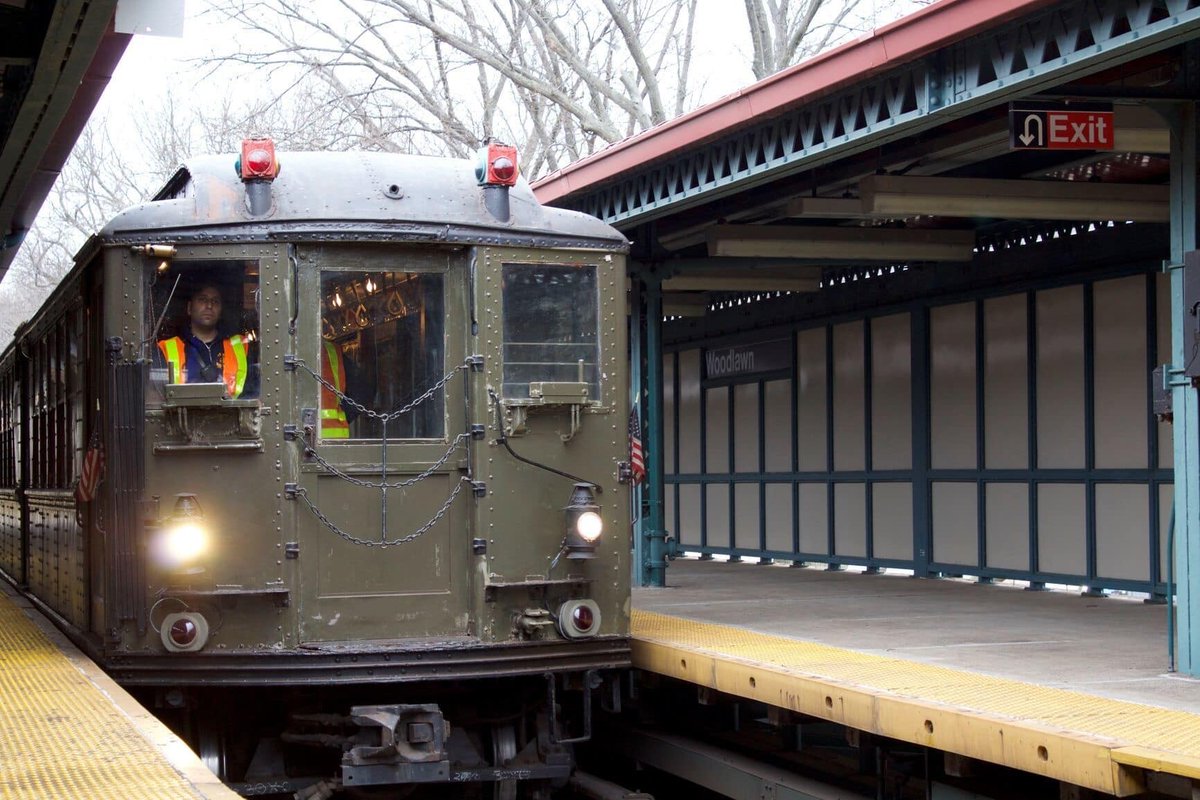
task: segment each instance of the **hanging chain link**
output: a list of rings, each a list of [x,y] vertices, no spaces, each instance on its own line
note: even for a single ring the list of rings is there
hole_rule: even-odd
[[[365,540],[344,531],[329,519],[312,501],[303,487],[296,486],[294,494],[302,500],[317,519],[333,533],[353,544],[383,548],[400,545],[416,540],[430,530],[447,512],[469,478],[462,477],[441,507],[428,522],[408,535],[395,539],[387,539],[387,518],[386,493],[388,489],[406,488],[430,477],[447,462],[464,440],[470,439],[470,433],[460,433],[452,441],[448,449],[439,460],[419,474],[403,481],[391,483],[384,478],[387,469],[386,458],[387,436],[386,429],[387,423],[409,412],[444,388],[454,376],[472,366],[473,358],[457,366],[424,392],[400,409],[385,413],[368,408],[338,389],[321,375],[309,367],[302,359],[295,358],[291,362],[315,379],[318,383],[337,397],[340,402],[373,419],[380,421],[383,426],[381,478],[377,483],[353,477],[322,457],[313,447],[305,446],[305,453],[330,474],[356,486],[381,490],[381,536],[379,540]]]
[[[409,412],[422,403],[432,397],[448,383],[458,373],[467,369],[471,366],[471,362],[467,361],[457,366],[444,376],[435,384],[402,408],[394,411],[384,413],[368,408],[341,391],[317,372],[313,371],[303,359],[295,358],[291,362],[311,376],[326,389],[333,393],[340,401],[352,407],[360,413],[384,423],[384,424]]]
[[[343,471],[320,455],[315,449],[305,446],[305,453],[331,474],[347,482],[364,488],[381,489],[385,488],[390,489],[405,488],[429,477],[445,464],[458,448],[463,441],[470,438],[469,434],[461,433],[452,440],[449,448],[441,458],[424,471],[406,480],[394,483],[384,482],[372,482],[357,478]]]
[[[370,547],[377,547],[383,549],[408,543],[418,539],[434,527],[441,518],[446,514],[468,479],[464,477],[457,482],[454,489],[441,507],[428,522],[408,535],[396,539],[368,540],[359,538],[343,530],[334,523],[317,508],[309,498],[306,490],[302,487],[296,487],[295,496],[300,497],[320,522],[332,532],[350,543]]]

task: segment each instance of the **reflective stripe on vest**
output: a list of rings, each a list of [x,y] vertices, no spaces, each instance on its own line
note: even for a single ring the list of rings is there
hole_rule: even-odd
[[[163,340],[158,343],[159,348],[167,362],[169,371],[168,382],[173,383],[187,383],[186,366],[186,347],[180,337],[174,337],[170,339]]]
[[[225,340],[223,365],[224,381],[230,397],[235,398],[239,397],[244,389],[248,369],[247,344],[239,334]]]
[[[320,427],[321,438],[349,438],[350,434],[347,416],[341,406],[338,396],[323,386],[321,390]],[[322,377],[344,395],[346,390],[344,364],[340,348],[329,341],[323,341]]]

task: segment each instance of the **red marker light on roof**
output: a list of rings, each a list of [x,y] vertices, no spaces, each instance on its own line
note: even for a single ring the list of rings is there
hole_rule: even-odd
[[[514,186],[518,176],[518,168],[517,149],[513,146],[494,142],[490,142],[480,150],[480,161],[477,165],[476,170],[477,179],[480,185],[505,186]]]
[[[273,140],[269,138],[252,138],[243,140],[242,145],[241,156],[237,164],[239,175],[243,181],[248,180],[272,180],[278,175],[279,167],[275,152]]]

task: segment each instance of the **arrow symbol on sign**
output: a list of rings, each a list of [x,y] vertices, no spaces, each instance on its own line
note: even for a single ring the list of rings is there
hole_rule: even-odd
[[[1035,141],[1041,141],[1044,135],[1044,130],[1042,118],[1035,114],[1030,114],[1025,117],[1024,134],[1018,137],[1025,146],[1028,146]],[[1031,134],[1031,122],[1037,122],[1037,135]]]

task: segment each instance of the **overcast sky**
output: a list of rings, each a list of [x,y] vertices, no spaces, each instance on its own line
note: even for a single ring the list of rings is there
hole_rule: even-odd
[[[154,99],[163,96],[169,87],[183,90],[202,102],[206,92],[224,92],[225,81],[203,80],[204,71],[196,62],[230,44],[240,32],[230,24],[221,22],[209,8],[207,0],[185,0],[184,34],[181,38],[135,35],[110,83],[98,110],[102,113],[121,104],[153,106]],[[740,0],[699,0],[693,60],[696,75],[703,73],[704,84],[698,96],[699,104],[705,104],[744,87],[754,80],[749,65],[749,34]],[[920,6],[918,0],[861,0],[861,10],[881,26]],[[262,92],[259,82],[270,79],[261,71],[238,82],[250,91]]]

